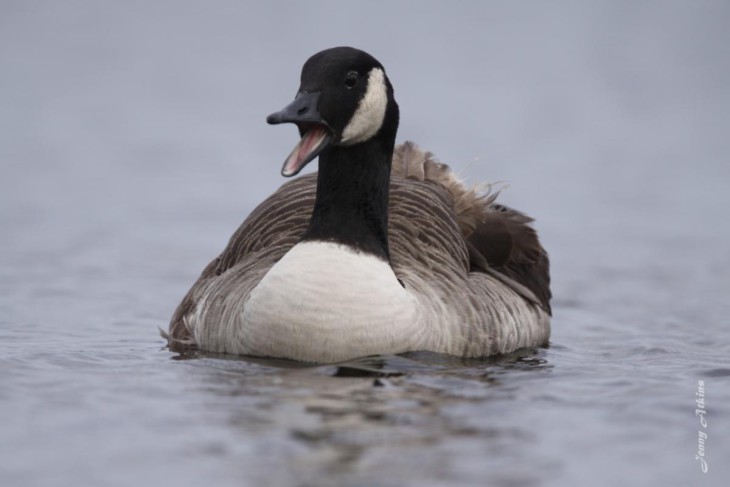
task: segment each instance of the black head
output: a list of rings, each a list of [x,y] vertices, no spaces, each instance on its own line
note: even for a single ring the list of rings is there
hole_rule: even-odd
[[[351,146],[380,138],[393,145],[398,122],[398,108],[393,96],[393,90],[382,65],[368,53],[349,47],[338,47],[322,51],[309,58],[303,66],[300,87],[294,101],[282,110],[267,117],[269,124],[294,123],[298,126],[302,138],[285,162],[281,172],[285,176],[295,175],[329,145]]]

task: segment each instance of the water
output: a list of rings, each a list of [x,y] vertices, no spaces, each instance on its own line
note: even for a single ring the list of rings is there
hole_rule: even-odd
[[[227,1],[203,6],[179,3],[4,2],[0,8],[0,402],[0,484],[13,486],[84,485],[420,486],[725,485],[730,454],[730,329],[730,228],[728,218],[730,76],[726,3],[506,5],[397,3],[390,14],[324,2],[250,5]],[[554,319],[551,346],[485,361],[467,361],[425,354],[364,360],[342,366],[302,367],[287,363],[205,355],[182,359],[166,350],[158,334],[189,285],[253,207],[280,184],[279,166],[295,141],[294,129],[266,127],[263,117],[290,101],[303,60],[318,49],[346,43],[367,49],[383,61],[395,85],[402,114],[400,139],[414,139],[471,180],[508,181],[503,200],[532,214],[553,260]],[[708,426],[704,430],[695,412],[699,379],[704,381]],[[703,430],[709,471],[704,475],[697,460],[698,432]]]

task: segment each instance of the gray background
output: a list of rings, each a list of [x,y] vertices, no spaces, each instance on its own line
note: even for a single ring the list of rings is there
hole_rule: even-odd
[[[568,485],[586,482],[595,485],[719,485],[729,472],[720,460],[728,458],[730,235],[729,216],[730,4],[721,1],[589,2],[340,2],[2,1],[0,5],[0,481],[6,485],[144,485],[170,480],[184,486],[212,480],[227,485]],[[410,371],[376,393],[366,380],[331,379],[328,368],[290,369],[215,358],[173,362],[156,334],[203,266],[218,253],[252,207],[281,185],[280,166],[298,138],[293,127],[267,127],[264,116],[289,103],[297,89],[300,66],[314,51],[346,44],[369,51],[385,65],[401,108],[400,141],[410,139],[451,165],[466,182],[492,181],[505,186],[501,200],[531,214],[553,261],[554,317],[552,347],[512,361],[442,369],[432,361],[412,369],[395,358],[390,366]],[[708,475],[699,472],[694,401],[698,378],[706,381],[709,406]],[[389,421],[372,423],[372,407]]]

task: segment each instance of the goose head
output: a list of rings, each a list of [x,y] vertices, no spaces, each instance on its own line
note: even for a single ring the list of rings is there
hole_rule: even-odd
[[[383,67],[374,57],[363,51],[348,47],[336,47],[319,52],[308,59],[302,69],[300,86],[294,101],[281,110],[268,116],[266,121],[270,124],[295,123],[302,138],[285,161],[281,172],[284,177],[294,176],[307,164],[328,148],[337,147],[354,147],[360,144],[376,141],[386,142],[385,148],[392,150],[398,123],[398,107],[393,95],[393,89]]]

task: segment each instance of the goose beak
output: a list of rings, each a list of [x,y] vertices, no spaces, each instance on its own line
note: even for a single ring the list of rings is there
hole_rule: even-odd
[[[284,162],[281,173],[284,177],[290,177],[299,173],[303,167],[319,155],[332,139],[331,133],[328,126],[317,111],[317,104],[320,94],[319,92],[309,93],[300,91],[293,102],[280,111],[272,114],[267,117],[268,124],[295,123],[298,127],[302,138]]]

